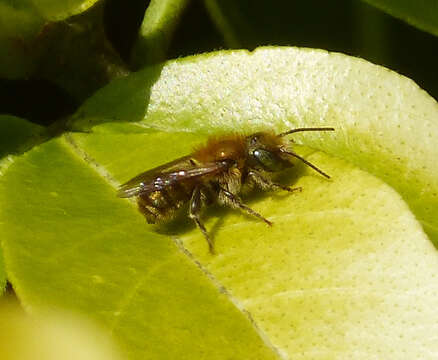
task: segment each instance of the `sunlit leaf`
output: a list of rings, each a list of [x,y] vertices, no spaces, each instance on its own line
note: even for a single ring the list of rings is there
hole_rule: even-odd
[[[24,307],[35,314],[47,307],[57,307],[83,313],[108,329],[129,359],[317,358],[432,358],[438,349],[434,336],[437,322],[437,251],[417,220],[421,220],[431,239],[435,236],[438,177],[435,163],[438,132],[438,104],[409,80],[383,68],[350,57],[313,50],[266,47],[251,54],[241,51],[216,53],[182,59],[144,70],[101,90],[80,109],[71,124],[77,128],[93,128],[93,133],[69,133],[38,146],[21,156],[14,157],[0,179],[0,234],[8,277]],[[215,240],[217,255],[209,254],[205,239],[182,211],[180,219],[160,226],[148,225],[132,203],[116,197],[116,187],[138,173],[186,154],[206,139],[207,133],[269,129],[280,131],[296,126],[334,126],[336,132],[306,133],[293,138],[332,155],[297,145],[299,153],[333,177],[329,180],[299,163],[278,181],[303,188],[303,193],[242,194],[247,204],[274,222],[273,228],[234,210],[213,208],[204,215],[206,225]]]
[[[169,62],[164,66],[150,67],[121,81],[114,82],[91,98],[76,114],[75,126],[81,128],[108,121],[125,121],[138,122],[140,126],[157,128],[169,131],[174,130],[212,132],[228,130],[250,131],[262,128],[271,128],[279,131],[300,126],[328,125],[336,128],[335,134],[329,137],[316,134],[296,137],[299,141],[345,159],[379,177],[397,190],[407,202],[432,240],[438,243],[438,167],[435,162],[438,157],[438,106],[435,100],[410,80],[393,72],[360,59],[318,50],[289,48],[261,48],[252,53],[241,51],[218,52]]]
[[[300,153],[329,173],[333,180],[328,180],[299,164],[283,181],[303,188],[303,192],[295,194],[269,194],[257,197],[246,195],[247,202],[274,222],[273,228],[232,210],[213,210],[205,216],[207,226],[214,236],[218,255],[209,254],[205,241],[197,229],[186,220],[158,227],[149,225],[129,201],[115,197],[116,185],[141,171],[187,153],[206,137],[198,134],[130,131],[129,125],[108,124],[95,129],[95,134],[69,134],[33,149],[15,161],[0,181],[0,235],[5,241],[5,258],[10,278],[22,303],[34,313],[47,306],[65,308],[85,313],[109,329],[128,357],[134,359],[155,358],[279,358],[280,355],[297,358],[344,356],[367,359],[371,356],[418,358],[437,350],[434,334],[437,294],[436,269],[438,265],[437,253],[406,205],[396,192],[379,180],[339,160],[305,148],[299,148]]]
[[[133,359],[158,358],[199,358],[206,354],[211,358],[221,359],[234,356],[241,358],[273,358],[273,352],[260,338],[249,320],[191,260],[177,248],[170,238],[155,232],[130,203],[117,197],[110,181],[103,176],[100,168],[95,168],[83,160],[81,150],[68,138],[63,137],[35,148],[14,162],[0,181],[0,236],[4,241],[4,252],[9,279],[25,307],[35,312],[48,306],[78,311],[98,321],[107,328],[128,356]]]
[[[20,153],[28,149],[41,140],[44,135],[44,129],[42,127],[19,118],[7,115],[0,115],[0,178],[13,161],[13,157],[9,155]],[[4,267],[1,244],[1,238],[0,240],[0,296],[3,292],[6,284],[6,273]]]
[[[0,297],[4,292],[6,284],[6,275],[4,267],[3,257],[2,252],[0,247]]]

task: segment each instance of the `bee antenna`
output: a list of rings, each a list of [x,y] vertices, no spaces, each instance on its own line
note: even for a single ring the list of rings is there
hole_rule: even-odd
[[[322,127],[318,128],[298,128],[286,131],[277,135],[279,137],[283,137],[290,134],[298,132],[311,131],[332,131],[336,130],[332,127]]]
[[[291,152],[284,150],[280,150],[281,152],[297,158],[316,171],[328,179],[330,179],[330,176],[311,163],[299,155],[293,152]]]

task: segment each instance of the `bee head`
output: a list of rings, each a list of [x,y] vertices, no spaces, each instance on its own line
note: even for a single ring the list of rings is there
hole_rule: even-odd
[[[283,145],[282,140],[276,135],[266,132],[258,132],[247,137],[248,158],[249,166],[253,168],[270,172],[276,172],[292,166],[291,164],[280,150]]]

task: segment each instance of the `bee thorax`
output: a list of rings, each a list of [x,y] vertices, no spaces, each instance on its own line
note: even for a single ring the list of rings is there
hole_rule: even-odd
[[[241,183],[242,178],[242,174],[240,170],[237,168],[233,168],[224,174],[222,178],[219,182],[220,186],[221,187],[229,191],[230,193],[237,194],[239,193],[241,188],[242,182]]]

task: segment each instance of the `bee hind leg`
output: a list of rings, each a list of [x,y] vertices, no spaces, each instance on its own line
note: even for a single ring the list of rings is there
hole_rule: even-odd
[[[264,189],[272,189],[277,190],[279,189],[284,190],[290,192],[301,192],[302,188],[301,187],[291,188],[291,187],[276,183],[272,182],[270,179],[266,178],[263,176],[258,172],[254,170],[250,170],[252,171],[249,171],[248,175],[253,182],[261,188]]]
[[[194,220],[194,221],[197,226],[201,231],[205,238],[208,244],[210,253],[215,254],[214,248],[214,244],[207,231],[200,219],[200,213],[203,205],[202,198],[201,188],[198,186],[192,191],[191,199],[189,205],[189,217]]]
[[[263,217],[263,216],[243,203],[241,201],[239,198],[227,190],[223,188],[220,188],[220,191],[219,198],[226,199],[226,200],[222,202],[234,208],[238,208],[251,215],[263,221],[270,226],[272,226],[272,222]]]

